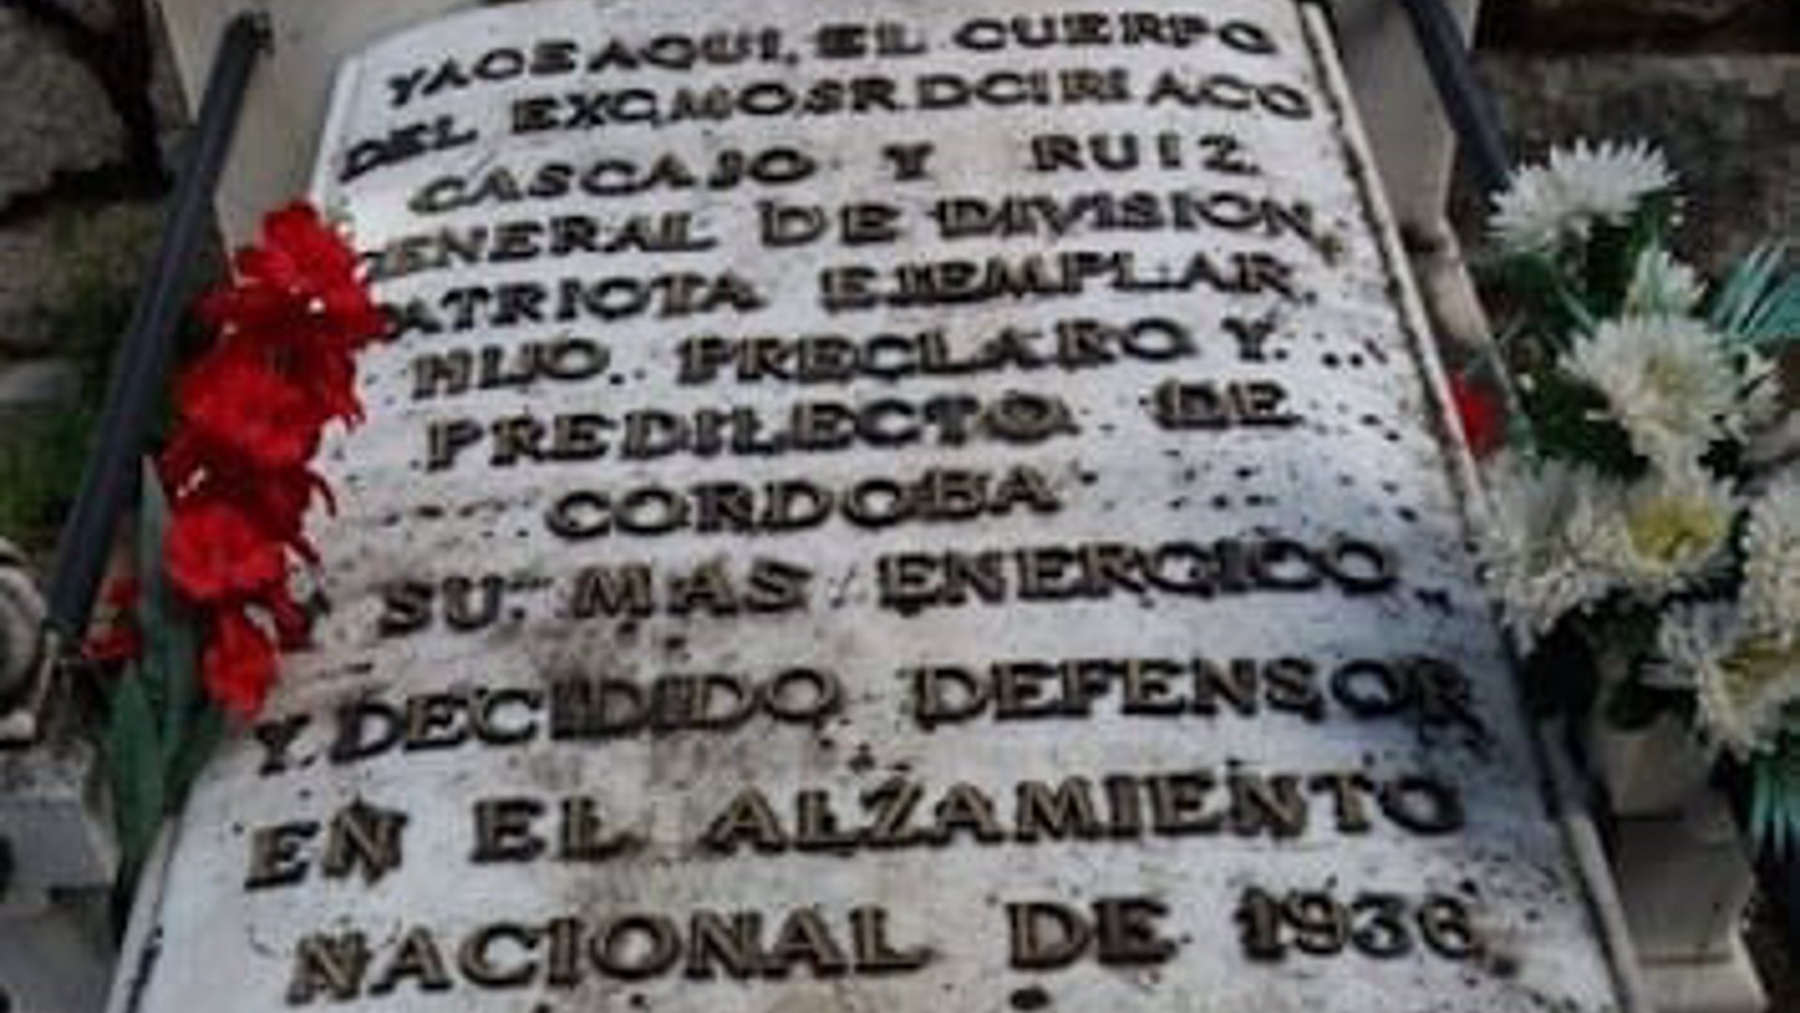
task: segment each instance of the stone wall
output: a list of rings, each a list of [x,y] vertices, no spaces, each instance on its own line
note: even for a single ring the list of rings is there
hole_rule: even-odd
[[[1510,0],[1488,4],[1483,34],[1487,46],[1541,53],[1596,51],[1648,51],[1662,53],[1745,53],[1791,51],[1800,39],[1800,23],[1796,23],[1796,5],[1790,0]]]
[[[1651,139],[1666,151],[1688,197],[1682,246],[1713,269],[1762,239],[1800,240],[1800,3],[1795,0],[1509,0],[1488,3],[1479,43],[1481,72],[1494,92],[1512,151],[1519,157],[1539,158],[1550,144],[1578,139]],[[1465,191],[1458,199],[1459,217],[1472,240],[1478,235],[1482,201]]]
[[[1515,152],[1538,155],[1553,143],[1579,137],[1653,140],[1664,150],[1681,179],[1684,195],[1683,240],[1714,265],[1764,238],[1800,238],[1800,55],[1728,55],[1584,54],[1553,57],[1515,52],[1491,53],[1483,62],[1483,71],[1495,89]]]
[[[41,475],[46,462],[70,471],[66,458],[79,456],[80,415],[96,398],[110,353],[147,260],[183,132],[180,102],[153,11],[140,0],[8,0],[0,9],[0,180],[0,486],[0,534],[20,537],[38,551],[59,520],[62,478]]]

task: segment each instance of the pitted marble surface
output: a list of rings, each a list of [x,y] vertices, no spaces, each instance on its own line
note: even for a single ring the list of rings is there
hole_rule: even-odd
[[[740,4],[551,2],[462,14],[379,42],[341,72],[313,192],[350,221],[400,325],[361,375],[368,422],[326,448],[341,513],[316,525],[326,611],[311,651],[293,657],[264,724],[226,749],[194,796],[156,910],[160,949],[136,1009],[380,1008],[386,1010],[1195,1008],[1226,1011],[1599,1011],[1617,1008],[1581,886],[1545,809],[1503,650],[1464,550],[1463,479],[1435,364],[1319,15],[1285,3],[997,6],[863,0],[820,8],[756,0]]]

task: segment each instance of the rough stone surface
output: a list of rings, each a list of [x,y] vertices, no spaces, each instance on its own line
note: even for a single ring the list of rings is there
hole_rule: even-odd
[[[164,164],[173,172],[180,166],[192,123],[160,7],[151,3],[148,8],[150,23],[150,42],[152,57],[150,92],[159,127],[158,138]]]
[[[120,127],[103,91],[84,68],[28,17],[12,9],[0,8],[0,94],[6,97],[0,104],[0,208],[50,183],[58,173],[94,169],[116,158],[122,138]]]
[[[1608,19],[1640,25],[1663,21],[1674,21],[1695,24],[1716,24],[1753,5],[1758,0],[1523,0],[1522,6],[1530,16],[1542,18],[1567,18],[1594,21]]]
[[[135,0],[46,0],[50,5],[69,12],[88,26],[103,31],[108,29],[116,23],[118,10],[123,3],[137,2]]]
[[[58,359],[44,359],[12,364],[0,364],[0,413],[33,410],[67,403],[78,397],[80,385],[79,371],[73,363]]]
[[[155,205],[140,203],[118,203],[90,209],[70,209],[64,213],[40,216],[27,223],[0,230],[0,356],[41,353],[106,336],[77,333],[95,316],[93,299],[108,289],[130,291],[142,271],[158,219]]]
[[[1480,69],[1496,95],[1511,150],[1520,158],[1539,159],[1551,144],[1590,139],[1648,139],[1663,147],[1679,176],[1686,199],[1685,223],[1676,243],[1712,270],[1761,240],[1800,236],[1800,56],[1730,57],[1673,57],[1638,55],[1585,55],[1559,58],[1492,53],[1484,55]],[[1478,237],[1483,208],[1473,195],[1464,193],[1458,213],[1471,237]]]
[[[1487,40],[1493,45],[1526,51],[1575,50],[1686,52],[1777,52],[1791,49],[1800,37],[1800,7],[1787,0],[1510,0],[1488,5]]]

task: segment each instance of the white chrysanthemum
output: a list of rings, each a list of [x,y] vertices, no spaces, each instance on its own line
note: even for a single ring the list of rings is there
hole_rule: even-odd
[[[1704,294],[1703,285],[1696,271],[1661,249],[1648,249],[1640,255],[1635,265],[1624,303],[1624,314],[1629,315],[1656,316],[1664,315],[1677,316],[1687,314],[1699,304]]]
[[[1744,582],[1739,596],[1750,628],[1759,636],[1770,637],[1784,645],[1800,644],[1800,478],[1791,476],[1771,487],[1752,507],[1746,527]]]
[[[1534,470],[1505,454],[1486,470],[1489,509],[1478,531],[1478,548],[1488,582],[1501,603],[1504,620],[1526,650],[1564,616],[1599,601],[1620,584],[1616,575],[1603,561],[1625,552],[1622,546],[1607,547],[1606,542],[1622,539],[1621,528],[1606,521],[1604,504],[1614,499],[1594,474],[1549,461]]]
[[[1749,635],[1737,614],[1726,606],[1711,604],[1675,609],[1665,616],[1659,630],[1659,648],[1671,671],[1686,674],[1696,693],[1700,728],[1706,736],[1742,758],[1770,747],[1788,706],[1800,702],[1800,645],[1782,645],[1771,638]]]
[[[1627,491],[1606,514],[1623,536],[1604,540],[1600,545],[1611,554],[1607,561],[1625,584],[1640,596],[1653,601],[1690,584],[1722,562],[1739,504],[1730,489],[1695,464],[1654,471]]]
[[[1620,222],[1635,212],[1644,196],[1670,188],[1675,182],[1661,152],[1644,142],[1590,144],[1580,140],[1571,148],[1553,148],[1545,165],[1522,166],[1515,173],[1508,189],[1496,196],[1490,227],[1501,247],[1514,251],[1540,250],[1552,247],[1564,236],[1584,238],[1595,221]]]
[[[1590,337],[1577,340],[1560,364],[1568,374],[1596,388],[1605,398],[1611,413],[1626,429],[1636,450],[1659,462],[1698,458],[1714,440],[1743,435],[1747,403],[1740,395],[1746,387],[1721,341],[1703,322],[1689,317],[1631,317],[1603,322]]]

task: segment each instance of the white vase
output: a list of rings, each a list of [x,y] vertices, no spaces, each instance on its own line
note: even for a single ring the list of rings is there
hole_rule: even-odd
[[[1589,717],[1587,751],[1592,772],[1606,790],[1609,807],[1614,816],[1628,818],[1676,816],[1706,786],[1712,764],[1704,749],[1677,718],[1666,713],[1641,729],[1623,729],[1611,725],[1597,712]]]
[[[1730,808],[1721,794],[1708,785],[1712,759],[1676,716],[1665,714],[1641,729],[1618,729],[1596,713],[1588,715],[1585,747],[1591,772],[1604,789],[1610,814],[1609,856],[1624,917],[1652,1007],[1660,1013],[1760,1013],[1767,1008],[1765,994],[1744,948],[1740,930],[1755,878]]]
[[[1728,804],[1718,792],[1704,786],[1691,795],[1676,816],[1618,819],[1613,824],[1611,856],[1618,894],[1652,1008],[1661,1013],[1761,1013],[1768,1008],[1766,994],[1742,942],[1741,928],[1754,885],[1753,873]]]
[[[1728,804],[1718,792],[1706,789],[1691,795],[1679,814],[1667,818],[1619,820],[1614,826],[1614,866],[1622,902],[1640,958],[1649,961],[1713,961],[1728,958],[1753,890],[1754,875]]]

